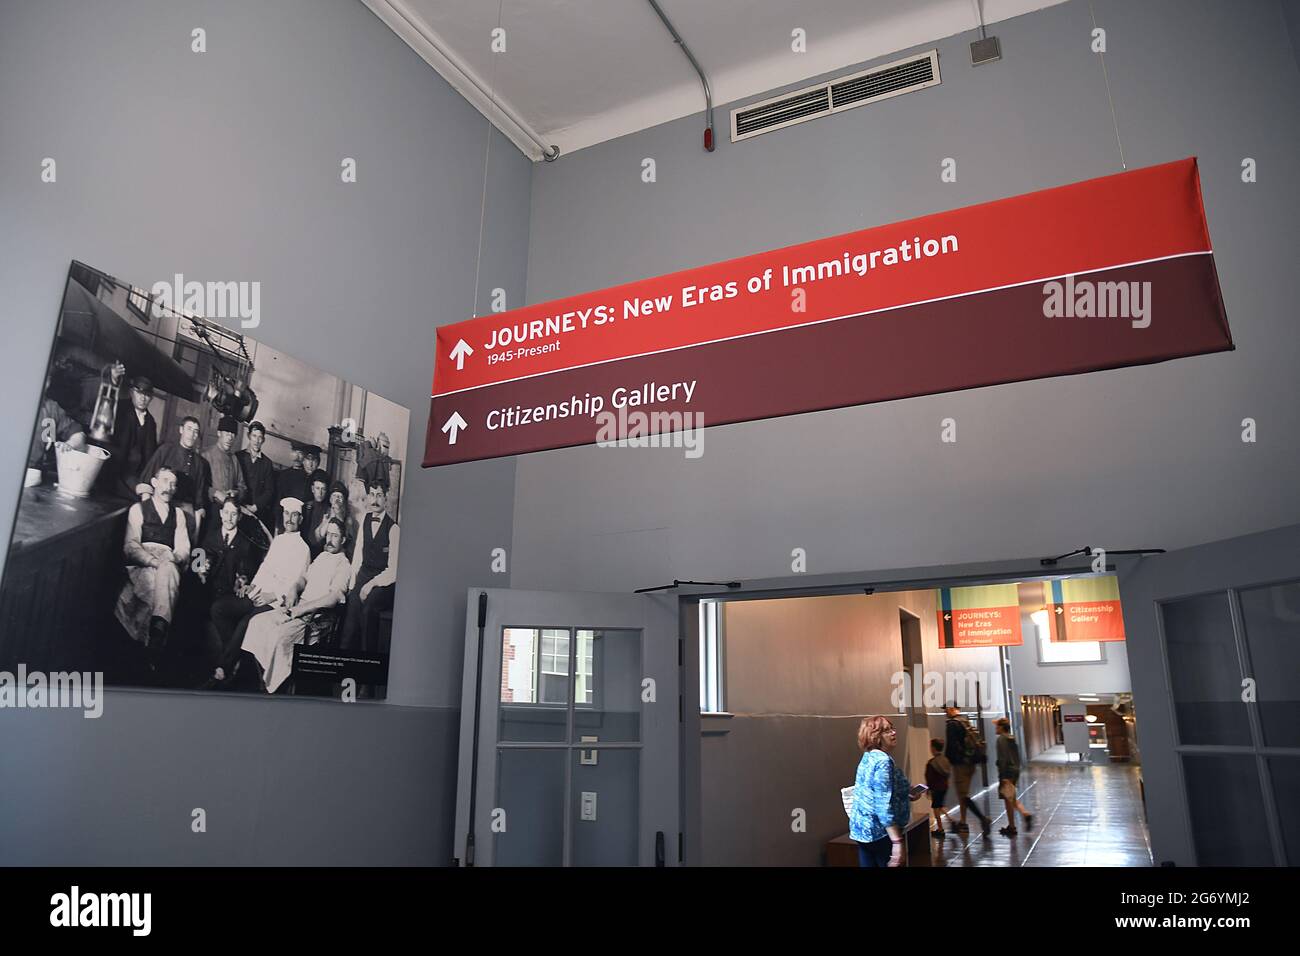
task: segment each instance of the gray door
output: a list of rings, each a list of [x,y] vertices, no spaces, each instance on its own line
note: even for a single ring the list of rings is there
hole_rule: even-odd
[[[470,589],[468,602],[455,846],[460,864],[512,866],[676,865],[678,859],[679,656],[676,598],[650,595],[538,592],[501,589]]]
[[[1149,824],[1155,861],[1185,865],[1300,865],[1300,698],[1294,686],[1300,674],[1300,525],[1141,559],[1121,573],[1121,588]]]

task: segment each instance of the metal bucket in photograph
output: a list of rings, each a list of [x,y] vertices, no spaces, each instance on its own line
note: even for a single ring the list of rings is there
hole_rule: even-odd
[[[76,497],[88,497],[101,469],[110,456],[108,451],[92,444],[82,451],[73,448],[64,443],[57,443],[55,447],[57,460],[58,490],[62,493]]]

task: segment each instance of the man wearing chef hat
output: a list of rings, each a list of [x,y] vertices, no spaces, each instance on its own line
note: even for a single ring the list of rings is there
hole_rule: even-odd
[[[333,626],[337,609],[344,603],[351,575],[351,563],[342,552],[345,530],[343,521],[337,517],[327,519],[324,548],[311,564],[301,596],[296,605],[277,609],[273,612],[250,617],[241,646],[242,650],[253,656],[261,668],[262,684],[267,693],[275,693],[292,673],[294,645],[315,643]]]
[[[215,662],[211,684],[232,678],[249,620],[255,615],[276,608],[289,608],[295,604],[305,582],[311,562],[310,550],[300,531],[304,502],[296,497],[284,497],[280,502],[284,530],[275,537],[252,582],[243,596],[231,595],[217,600],[212,606],[211,625],[221,649],[219,660]]]

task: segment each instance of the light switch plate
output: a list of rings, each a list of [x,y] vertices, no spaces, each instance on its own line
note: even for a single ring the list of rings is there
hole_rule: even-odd
[[[584,791],[581,793],[580,812],[582,821],[596,821],[597,817],[597,796],[596,792]]]

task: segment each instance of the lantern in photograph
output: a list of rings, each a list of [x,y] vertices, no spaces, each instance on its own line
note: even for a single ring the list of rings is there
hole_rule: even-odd
[[[100,442],[108,441],[112,436],[114,431],[118,398],[120,393],[120,388],[113,378],[114,365],[111,363],[103,367],[90,427],[90,434],[93,439]]]

